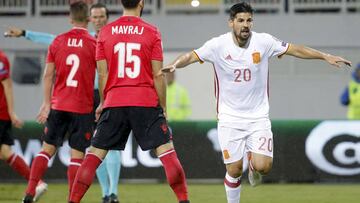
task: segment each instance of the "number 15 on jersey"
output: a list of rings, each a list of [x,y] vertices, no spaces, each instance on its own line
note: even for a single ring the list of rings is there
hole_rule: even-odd
[[[141,44],[137,43],[130,43],[118,42],[114,47],[114,53],[118,53],[118,78],[123,78],[126,76],[125,75],[130,78],[135,78],[139,76],[140,72],[141,62],[140,57],[134,54],[133,55],[133,50],[135,50],[140,51],[141,47]],[[133,63],[133,67],[125,67],[126,62],[127,63]]]

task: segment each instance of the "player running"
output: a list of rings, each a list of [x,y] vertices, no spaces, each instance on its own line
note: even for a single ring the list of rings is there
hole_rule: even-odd
[[[251,30],[253,23],[253,8],[247,3],[243,2],[233,5],[230,9],[230,18],[228,22],[231,31],[208,41],[200,48],[180,56],[172,63],[165,67],[163,71],[170,72],[196,62],[202,63],[206,61],[213,64],[215,73],[218,120],[218,138],[222,151],[224,163],[227,171],[224,182],[228,203],[239,203],[240,199],[242,168],[244,152],[248,152],[249,166],[249,183],[254,186],[261,182],[261,176],[269,173],[272,167],[273,159],[273,137],[269,115],[269,76],[269,71],[268,67],[269,59],[275,56],[289,55],[305,59],[319,59],[340,68],[341,62],[351,66],[351,62],[339,57],[324,53],[304,46],[286,43],[266,33],[258,33]]]

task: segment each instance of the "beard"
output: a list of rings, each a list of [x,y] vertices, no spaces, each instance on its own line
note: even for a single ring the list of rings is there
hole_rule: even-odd
[[[234,30],[233,32],[237,39],[241,40],[242,41],[246,41],[250,38],[251,34],[251,32],[248,28],[247,30],[243,30],[238,33]]]

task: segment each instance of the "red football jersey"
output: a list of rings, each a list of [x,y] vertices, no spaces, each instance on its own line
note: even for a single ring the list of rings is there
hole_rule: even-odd
[[[90,113],[93,108],[93,91],[96,66],[95,55],[96,43],[96,39],[90,35],[85,28],[72,28],[70,31],[57,36],[49,47],[47,61],[47,63],[55,63],[56,76],[51,101],[51,107],[52,109],[78,113]]]
[[[158,96],[154,85],[151,61],[154,60],[162,61],[163,57],[161,37],[160,33],[156,27],[147,23],[138,17],[132,16],[123,16],[102,28],[97,41],[96,60],[106,60],[108,65],[108,78],[104,92],[105,98],[104,107],[134,106],[153,107],[158,106]]]
[[[10,77],[10,65],[7,57],[4,52],[0,50],[0,81],[1,81]],[[10,120],[10,116],[9,116],[7,104],[3,86],[4,85],[0,85],[0,120]]]

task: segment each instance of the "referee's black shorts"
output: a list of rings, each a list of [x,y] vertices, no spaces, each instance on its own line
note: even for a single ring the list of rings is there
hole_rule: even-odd
[[[94,147],[106,150],[122,150],[124,149],[129,136],[130,131],[132,130],[136,140],[142,150],[154,149],[161,145],[168,143],[172,137],[165,117],[164,116],[163,111],[161,107],[111,107],[103,110],[98,123],[93,137],[91,143]]]

